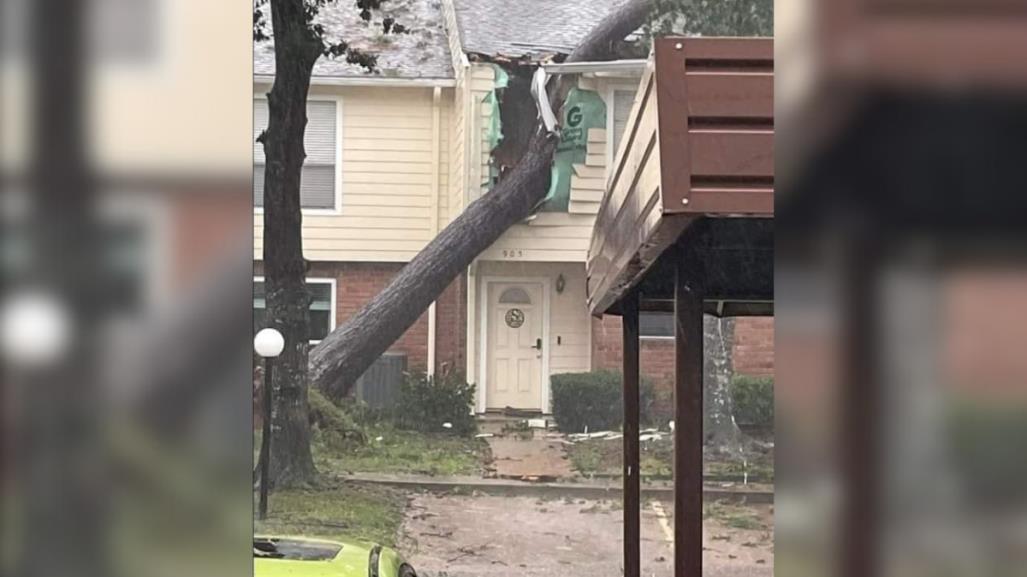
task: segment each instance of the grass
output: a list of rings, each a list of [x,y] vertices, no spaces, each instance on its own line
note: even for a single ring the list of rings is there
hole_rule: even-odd
[[[480,439],[464,438],[453,435],[423,433],[399,430],[387,425],[364,427],[367,438],[366,444],[348,443],[334,443],[327,440],[320,433],[316,433],[312,449],[316,465],[321,472],[328,474],[339,474],[356,472],[398,474],[423,474],[437,476],[464,475],[478,475],[488,457],[488,444]]]
[[[580,474],[587,476],[618,476],[622,474],[623,448],[621,440],[608,440],[596,439],[576,443],[567,448],[568,455],[575,470]],[[772,455],[761,455],[746,463],[736,460],[717,460],[705,459],[704,464],[704,475],[716,478],[742,478],[747,471],[749,482],[773,482],[774,472]],[[671,479],[673,472],[673,443],[671,439],[662,439],[640,443],[640,469],[643,477],[659,479]]]
[[[286,490],[273,492],[270,497],[268,520],[255,522],[255,533],[369,541],[389,546],[395,546],[403,516],[406,499],[402,492],[386,487],[359,486],[340,483],[332,484],[327,482],[323,486],[315,488]]]
[[[599,439],[579,442],[567,447],[568,455],[575,470],[584,475],[621,475],[623,465],[623,446],[621,440],[606,440]],[[643,476],[658,478],[670,478],[672,474],[672,454],[664,444],[653,441],[641,444],[640,469]]]
[[[703,518],[715,520],[727,527],[734,529],[747,530],[761,530],[766,529],[766,525],[752,509],[726,503],[721,500],[703,504]]]

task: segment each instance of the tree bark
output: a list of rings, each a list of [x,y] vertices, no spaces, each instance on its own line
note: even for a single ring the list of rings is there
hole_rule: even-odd
[[[544,197],[549,185],[550,169],[558,138],[537,125],[524,156],[493,190],[472,203],[399,272],[390,284],[360,311],[325,338],[310,354],[310,382],[336,399],[347,394],[355,382],[419,317],[453,280],[510,227],[526,218]],[[598,60],[610,56],[613,45],[644,24],[652,9],[653,0],[632,0],[614,11],[589,34],[566,60],[571,61]],[[571,83],[562,78],[552,91],[551,102],[561,105]]]
[[[715,453],[738,452],[741,448],[741,432],[733,418],[733,406],[730,393],[730,386],[733,373],[733,364],[734,318],[718,318],[707,314],[704,318],[704,415],[704,435],[706,448]]]
[[[302,0],[270,0],[276,65],[274,85],[268,95],[269,117],[268,128],[259,140],[263,143],[266,160],[264,183],[264,227],[263,256],[265,268],[266,307],[268,325],[277,329],[284,335],[285,349],[275,361],[270,474],[273,486],[282,487],[309,484],[314,480],[316,473],[310,449],[307,390],[308,384],[309,295],[305,286],[306,266],[302,251],[300,184],[303,161],[306,157],[303,140],[307,121],[306,104],[313,66],[323,49],[320,41],[307,26]]]

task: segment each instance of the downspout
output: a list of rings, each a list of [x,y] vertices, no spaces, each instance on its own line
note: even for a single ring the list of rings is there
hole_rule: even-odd
[[[433,90],[432,158],[432,175],[430,209],[430,238],[434,239],[439,231],[439,210],[441,146],[441,87],[436,86]],[[437,303],[433,301],[429,307],[428,314],[428,329],[427,374],[431,376],[435,375],[437,338]]]
[[[462,211],[471,201],[471,189],[469,183],[473,182],[471,173],[472,157],[473,114],[476,108],[472,105],[471,76],[471,66],[465,54],[461,53],[461,66],[463,73],[463,94],[461,112],[464,116],[463,149],[463,180],[459,185],[462,189],[461,198],[463,202]],[[466,326],[465,345],[466,381],[471,382],[478,382],[477,363],[478,347],[476,337],[477,333],[476,296],[476,260],[467,268],[465,293],[466,295],[465,306]],[[477,383],[475,407],[472,411],[484,412],[485,404],[482,387],[483,383]]]

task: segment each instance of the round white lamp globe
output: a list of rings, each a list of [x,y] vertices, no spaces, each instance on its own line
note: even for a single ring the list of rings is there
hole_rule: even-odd
[[[273,358],[279,356],[284,348],[284,339],[281,333],[273,328],[265,328],[258,332],[254,339],[254,349],[260,357],[269,358]]]
[[[8,297],[0,307],[0,340],[5,360],[11,364],[25,368],[39,368],[59,361],[69,346],[72,335],[71,317],[61,301],[54,296],[40,292],[26,292]]]

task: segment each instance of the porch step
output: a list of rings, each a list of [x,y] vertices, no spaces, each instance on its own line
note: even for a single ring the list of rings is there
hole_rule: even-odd
[[[536,431],[544,432],[553,427],[553,418],[536,411],[516,411],[515,413],[507,412],[488,412],[478,415],[477,419],[479,431],[486,434],[492,434],[498,436],[518,434],[529,435]]]

